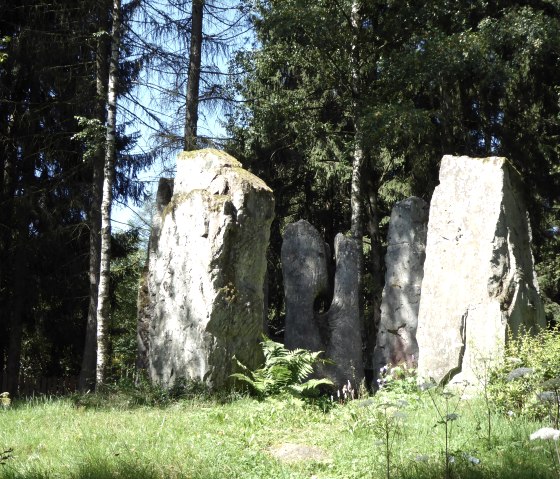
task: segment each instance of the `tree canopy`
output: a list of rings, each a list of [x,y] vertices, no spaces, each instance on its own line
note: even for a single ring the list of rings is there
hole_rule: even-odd
[[[350,232],[364,242],[363,293],[368,349],[375,335],[383,282],[383,251],[388,217],[394,202],[414,194],[429,201],[436,184],[442,155],[507,156],[522,176],[531,219],[537,270],[550,321],[560,319],[559,207],[560,185],[560,5],[550,0],[500,0],[490,1],[346,0],[132,0],[122,4],[123,33],[115,89],[126,113],[117,117],[114,196],[118,201],[141,200],[145,191],[136,176],[155,156],[134,151],[139,129],[148,136],[147,123],[157,135],[156,153],[171,157],[184,142],[187,111],[198,147],[215,143],[212,133],[196,131],[199,101],[204,115],[216,111],[217,102],[226,102],[228,114],[224,122],[229,135],[224,147],[270,185],[275,192],[277,217],[273,225],[269,258],[269,321],[272,333],[281,335],[283,324],[283,293],[280,263],[281,232],[287,223],[303,218],[315,225],[331,245],[337,232]],[[8,388],[15,392],[20,371],[42,375],[76,375],[81,367],[89,311],[99,278],[95,249],[99,236],[100,172],[107,115],[107,89],[111,51],[112,2],[88,0],[21,1],[2,2],[0,26],[0,369],[13,379]],[[189,63],[199,37],[200,90],[187,92]],[[124,299],[129,316],[135,290],[134,281],[121,281],[129,286],[128,293],[113,283],[112,294]],[[129,237],[113,237],[113,243],[126,242],[130,259],[137,255]],[[143,83],[150,95],[140,96],[134,86]],[[130,324],[119,311],[113,313],[119,324]],[[156,108],[147,98],[160,98]],[[132,275],[138,274],[136,267],[125,268]]]

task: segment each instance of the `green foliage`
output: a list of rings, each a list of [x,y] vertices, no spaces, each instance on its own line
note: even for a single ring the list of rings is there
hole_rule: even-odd
[[[374,436],[377,440],[376,445],[381,446],[385,462],[385,478],[390,479],[394,465],[393,462],[393,455],[395,443],[402,438],[404,431],[404,422],[406,418],[405,409],[408,403],[404,400],[392,401],[387,401],[385,395],[380,398],[376,398],[362,408],[360,412],[353,411],[352,418],[354,423],[353,428],[357,429],[362,428],[372,432]]]
[[[105,137],[106,128],[100,120],[95,118],[87,118],[80,116],[76,116],[75,119],[77,120],[80,131],[74,134],[71,139],[82,142],[84,146],[84,151],[83,155],[84,161],[92,161],[95,156],[99,154],[100,149],[103,148]]]
[[[387,459],[384,454],[388,430],[390,437],[390,477],[413,479],[440,479],[446,476],[442,460],[442,426],[434,427],[438,415],[427,393],[407,397],[406,421],[399,414],[404,406],[398,403],[394,407],[378,397],[334,406],[326,413],[292,396],[276,397],[258,401],[246,397],[224,403],[201,397],[175,401],[164,407],[114,407],[111,399],[92,408],[66,400],[36,400],[17,403],[13,409],[1,411],[0,444],[9,444],[14,450],[13,457],[1,469],[1,477],[6,479],[49,478],[71,479],[90,478],[179,479],[183,478],[282,479],[308,479],[312,477],[336,479],[361,479],[365,477],[386,477]],[[490,451],[478,437],[476,417],[480,415],[480,401],[470,399],[461,401],[461,417],[453,431],[452,477],[464,479],[550,479],[558,478],[550,460],[550,452],[540,441],[530,441],[528,436],[541,426],[527,419],[500,416],[496,418],[496,442]],[[324,451],[326,459],[286,462],[272,457],[271,450],[284,444],[305,444]],[[388,425],[378,424],[384,418],[386,406]],[[444,398],[437,397],[439,408]]]
[[[133,377],[135,373],[135,362],[138,348],[136,331],[138,286],[141,272],[145,266],[146,256],[146,251],[143,247],[139,231],[136,227],[116,234],[112,237],[112,249],[113,257],[111,262],[110,281],[111,306],[110,329],[110,353],[109,370],[110,376],[115,380],[126,377]]]
[[[5,36],[0,38],[0,64],[1,64],[7,60],[8,56],[8,54],[3,51],[11,40],[10,36]]]
[[[399,365],[393,366],[389,365],[381,368],[379,380],[377,380],[380,391],[386,392],[390,392],[396,395],[414,393],[418,392],[418,385],[417,370],[414,368],[404,363]]]
[[[323,352],[311,352],[303,349],[287,350],[284,346],[265,337],[261,343],[265,359],[263,367],[252,372],[237,360],[237,364],[245,372],[233,374],[230,376],[248,385],[253,393],[262,398],[269,396],[288,393],[303,397],[311,397],[317,395],[321,386],[333,386],[332,382],[327,379],[307,379],[313,372],[314,365],[326,362],[319,357]]]
[[[163,408],[187,400],[196,400],[221,399],[218,395],[211,396],[209,389],[203,382],[179,380],[169,388],[165,388],[148,380],[142,376],[134,380],[125,378],[113,383],[105,384],[93,393],[82,393],[78,392],[71,395],[70,399],[77,408],[123,410],[145,407]]]
[[[8,392],[4,392],[0,394],[0,405],[2,408],[6,408],[10,407],[11,403],[11,399]]]
[[[489,388],[490,397],[501,412],[541,419],[548,417],[552,414],[556,415],[557,398],[549,394],[549,398],[545,400],[545,396],[541,395],[547,391],[553,393],[560,388],[554,387],[554,381],[560,377],[560,329],[558,326],[551,329],[542,330],[533,336],[528,333],[509,338],[506,347],[505,359],[501,365],[491,372]],[[528,368],[523,371],[519,368]],[[516,369],[520,374],[515,374]]]

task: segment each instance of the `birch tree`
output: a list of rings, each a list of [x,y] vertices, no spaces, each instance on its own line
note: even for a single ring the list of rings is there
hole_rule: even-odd
[[[87,134],[91,136],[90,141],[94,150],[91,156],[92,179],[91,192],[91,203],[89,211],[89,299],[84,350],[79,379],[79,388],[82,392],[95,388],[97,338],[97,317],[98,291],[101,251],[101,204],[103,185],[105,151],[103,129],[106,119],[107,86],[108,76],[108,40],[107,36],[108,24],[104,1],[97,5],[97,16],[99,23],[99,29],[96,36],[95,66],[96,90],[95,117]]]
[[[117,109],[117,86],[121,36],[121,0],[113,0],[111,38],[111,53],[108,76],[107,115],[105,155],[101,209],[101,246],[100,267],[97,312],[97,342],[96,383],[97,387],[104,383],[107,364],[107,331],[110,310],[109,297],[110,264],[111,256],[111,216],[112,194],[115,171]]]

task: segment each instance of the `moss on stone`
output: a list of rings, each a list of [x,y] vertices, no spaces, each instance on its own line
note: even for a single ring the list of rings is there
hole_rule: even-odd
[[[177,160],[190,160],[198,158],[210,159],[214,158],[226,163],[231,164],[232,167],[235,166],[241,167],[241,163],[233,157],[227,153],[213,148],[209,148],[207,149],[196,150],[190,151],[184,151],[179,154]]]
[[[268,191],[273,192],[268,186],[262,179],[245,169],[241,166],[232,166],[231,168],[234,172],[241,180],[245,180],[255,186],[257,186]]]

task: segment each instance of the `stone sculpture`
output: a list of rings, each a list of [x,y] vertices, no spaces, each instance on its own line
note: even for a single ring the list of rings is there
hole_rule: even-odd
[[[519,175],[507,159],[498,157],[478,158],[444,156],[441,164],[439,185],[435,190],[431,202],[417,336],[419,355],[418,373],[421,378],[431,378],[440,383],[466,381],[475,386],[480,385],[480,379],[489,360],[499,357],[505,343],[508,328],[515,334],[521,329],[534,330],[545,325],[543,306],[538,290],[530,244],[531,236],[526,209],[522,200]]]
[[[234,355],[244,364],[251,368],[257,367],[261,355],[260,342],[263,325],[263,284],[266,268],[266,252],[274,209],[273,193],[262,180],[243,169],[238,161],[223,152],[210,149],[180,153],[177,163],[177,174],[171,192],[167,181],[160,182],[159,201],[150,244],[149,270],[140,294],[139,320],[144,322],[142,329],[147,339],[139,342],[146,352],[149,377],[167,388],[180,379],[205,381],[210,387],[217,388],[227,384],[232,371]]]
[[[358,286],[359,276],[357,256],[359,252],[358,242],[339,233],[335,239],[335,256],[336,270],[334,278],[334,292],[329,280],[330,251],[315,228],[306,221],[302,220],[287,226],[284,233],[281,253],[286,307],[285,337],[285,346],[289,349],[303,348],[315,351],[325,351],[325,356],[335,363],[320,368],[319,374],[329,377],[336,385],[340,386],[351,380],[356,386],[363,378],[363,368],[362,345],[358,295]]]
[[[327,338],[327,330],[323,315],[324,311],[320,304],[330,300],[328,263],[330,259],[330,253],[327,246],[316,229],[304,219],[297,222],[287,225],[284,232],[281,253],[282,270],[284,282],[284,293],[286,313],[284,339],[285,347],[289,349],[303,348],[312,351],[325,350]]]
[[[360,274],[358,257],[361,245],[353,238],[347,237],[339,233],[335,238],[335,262],[336,268],[334,280],[334,292],[332,302],[327,313],[327,319],[329,334],[325,355],[335,363],[326,368],[327,375],[331,378],[335,385],[339,386],[349,381],[352,381],[353,388],[357,390],[364,377],[362,342],[362,334],[363,326],[360,321],[359,286],[359,280]]]
[[[418,356],[418,345],[416,339],[416,333],[418,322],[418,313],[423,275],[429,206],[425,201],[417,197],[411,197],[395,204],[391,213],[387,241],[385,285],[382,293],[381,316],[374,355],[374,372],[378,373],[381,368],[388,364],[395,365],[403,363],[411,367],[416,367]]]

